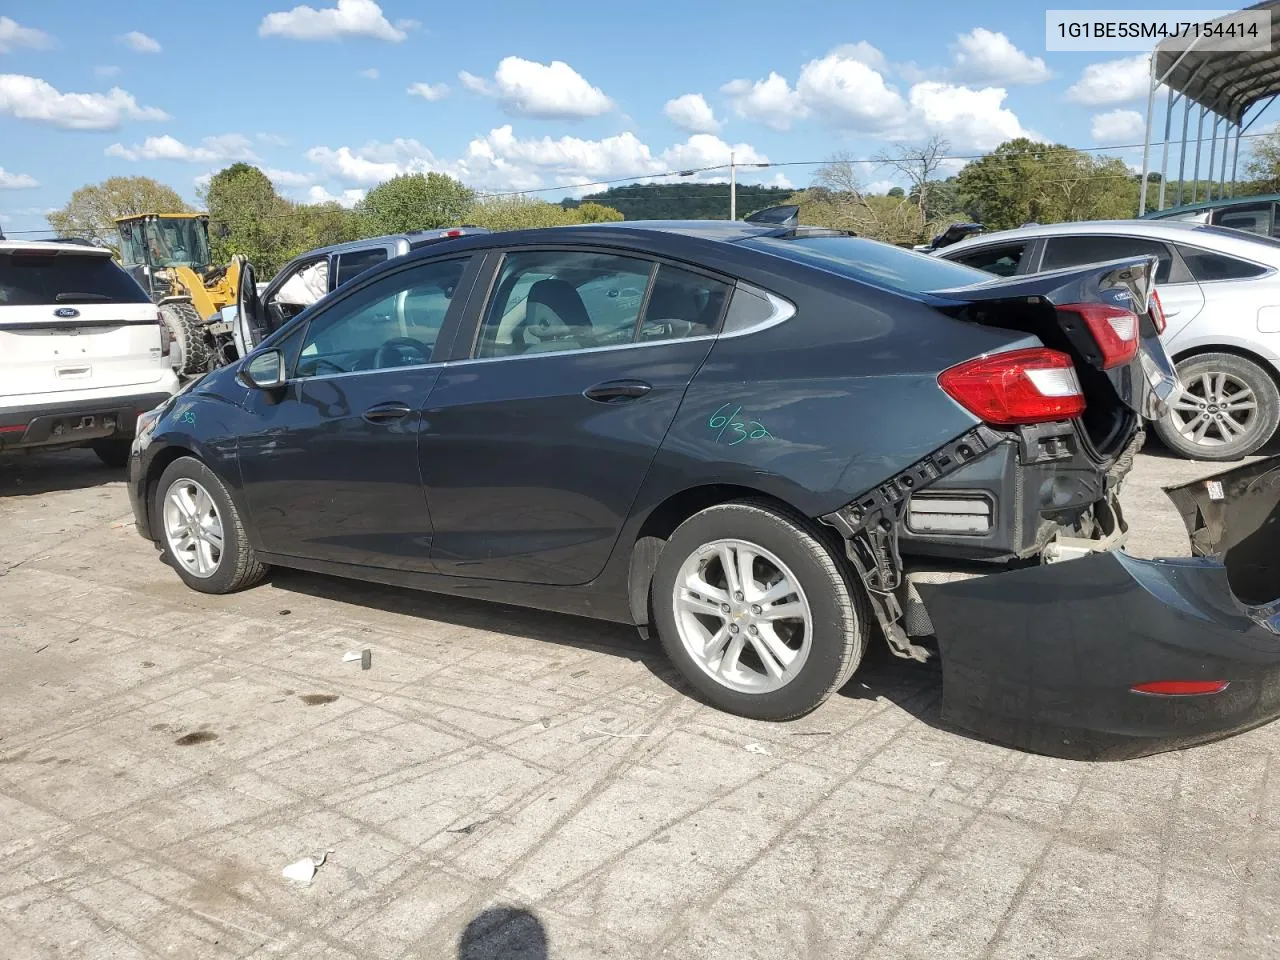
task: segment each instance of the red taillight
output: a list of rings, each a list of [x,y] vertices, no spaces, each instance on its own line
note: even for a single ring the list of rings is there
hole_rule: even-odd
[[[0,434],[7,433],[18,433],[23,432],[27,429],[25,424],[17,424],[19,425],[0,426]]]
[[[1085,401],[1071,358],[1066,354],[1044,348],[1027,348],[970,360],[945,370],[938,378],[939,384],[951,398],[984,422],[999,425],[1029,424],[1076,418],[1085,410]]]
[[[1137,684],[1130,688],[1132,692],[1151,695],[1172,696],[1181,696],[1215,694],[1227,689],[1229,681],[1223,680],[1188,681],[1184,680],[1167,680]]]
[[[451,229],[446,231],[445,236],[448,238],[458,237],[463,235],[463,231],[459,229]]]
[[[1152,288],[1150,302],[1150,313],[1155,327],[1158,334],[1163,334],[1167,327],[1167,319],[1164,313],[1161,301],[1156,290]]]
[[[1102,358],[1102,369],[1109,369],[1129,363],[1137,355],[1139,322],[1137,315],[1131,311],[1101,303],[1069,304],[1058,309],[1065,312],[1077,313],[1084,320],[1101,352]]]
[[[170,355],[172,342],[172,335],[171,331],[160,313],[156,314],[156,322],[159,327],[160,333],[161,355],[166,357]]]

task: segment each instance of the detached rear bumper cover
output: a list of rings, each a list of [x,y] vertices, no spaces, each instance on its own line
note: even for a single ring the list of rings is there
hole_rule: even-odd
[[[918,586],[936,630],[943,668],[943,720],[987,739],[1034,752],[1076,759],[1121,759],[1177,748],[1243,731],[1280,716],[1280,456],[1167,491],[1184,516],[1197,557],[1146,561],[1114,552],[956,583]],[[1229,685],[1219,693],[1188,696],[1154,696],[1131,692],[1134,685],[1164,680],[1226,680]]]

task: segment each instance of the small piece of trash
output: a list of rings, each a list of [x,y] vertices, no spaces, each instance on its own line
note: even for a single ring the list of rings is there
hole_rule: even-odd
[[[357,651],[347,651],[344,655],[342,659],[344,663],[357,661],[361,659],[361,652]]]
[[[832,735],[832,731],[796,731],[791,734],[794,736],[823,736]]]
[[[611,731],[601,730],[588,726],[584,726],[583,732],[588,738],[592,737],[605,736],[616,738],[637,738],[646,737],[652,735],[651,733],[616,733]]]
[[[762,744],[758,742],[752,742],[744,745],[744,749],[748,752],[767,756],[771,755],[769,750]]]
[[[930,762],[929,767],[938,767],[946,765],[947,761],[939,760],[937,761]]]
[[[283,609],[278,611],[278,615],[283,616],[287,616],[291,614],[291,609]]]
[[[580,678],[588,674],[588,670],[580,670],[570,674],[571,678],[576,679]]]
[[[446,832],[466,835],[470,835],[479,827],[489,822],[489,819],[483,819],[459,828],[446,829]]]
[[[347,651],[342,658],[342,662],[346,663],[360,661],[362,670],[369,670],[371,667],[371,649],[365,649],[360,651]]]
[[[326,862],[328,854],[334,851],[330,849],[316,857],[305,857],[287,866],[282,870],[282,874],[285,878],[298,883],[310,885],[318,868]]]
[[[34,653],[37,654],[48,648],[49,644],[45,644],[35,650]]]

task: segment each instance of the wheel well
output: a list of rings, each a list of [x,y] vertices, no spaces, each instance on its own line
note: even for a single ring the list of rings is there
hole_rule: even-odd
[[[194,452],[180,447],[168,447],[155,455],[149,464],[145,487],[145,508],[147,512],[148,526],[151,531],[153,540],[159,543],[159,537],[157,533],[152,514],[156,492],[160,478],[169,465],[175,461],[185,456],[200,459]]]
[[[657,506],[644,521],[633,545],[628,576],[628,595],[631,612],[636,624],[643,625],[649,623],[648,598],[650,583],[663,547],[671,535],[683,522],[702,510],[718,504],[745,499],[768,502],[776,505],[781,512],[795,516],[800,512],[779,498],[748,487],[726,484],[711,484],[688,489],[675,494]],[[814,523],[815,530],[826,542],[831,539]],[[843,556],[842,551],[833,550],[837,559]]]
[[[1174,355],[1172,359],[1176,363],[1206,354],[1217,353],[1233,355],[1257,364],[1276,384],[1280,390],[1280,371],[1273,362],[1247,349],[1232,345],[1219,345],[1207,344],[1188,349]]]

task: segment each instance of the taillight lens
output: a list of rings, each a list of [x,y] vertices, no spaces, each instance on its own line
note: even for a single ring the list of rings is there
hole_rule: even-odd
[[[1230,683],[1226,680],[1164,680],[1137,684],[1131,687],[1131,692],[1160,696],[1189,696],[1221,693]]]
[[[1067,354],[1045,348],[1026,348],[974,359],[945,370],[938,378],[940,386],[954,400],[982,421],[998,425],[1030,424],[1075,418],[1084,412],[1086,404],[1071,358]]]
[[[1158,334],[1163,334],[1167,327],[1167,319],[1157,292],[1154,288],[1151,292],[1150,303],[1150,312],[1153,322]]]
[[[161,316],[157,313],[157,321],[160,330],[161,356],[169,356],[171,352],[172,336],[170,329]]]
[[[1101,352],[1102,358],[1102,369],[1109,369],[1129,363],[1137,355],[1139,323],[1137,315],[1131,311],[1101,303],[1083,303],[1064,306],[1060,310],[1077,314],[1084,320]]]

